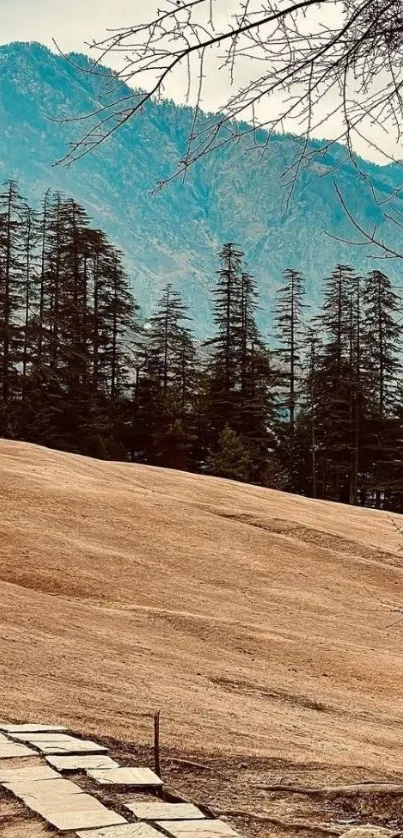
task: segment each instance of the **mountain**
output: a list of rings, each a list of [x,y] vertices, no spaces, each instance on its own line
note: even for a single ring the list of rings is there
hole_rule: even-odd
[[[194,315],[196,331],[205,336],[210,322],[210,289],[215,280],[217,253],[223,241],[234,240],[244,249],[251,272],[256,276],[261,293],[260,324],[268,330],[274,290],[281,281],[281,272],[288,267],[298,268],[306,275],[309,300],[317,303],[319,280],[338,262],[348,262],[364,272],[371,268],[367,248],[355,248],[326,235],[325,230],[344,240],[357,237],[337,198],[333,181],[337,182],[350,208],[367,228],[383,218],[373,204],[370,185],[383,197],[391,196],[400,182],[401,170],[398,165],[383,167],[362,163],[369,182],[366,188],[343,148],[336,145],[309,168],[302,170],[287,209],[288,190],[283,173],[301,149],[302,139],[282,134],[271,139],[264,157],[250,149],[250,139],[228,145],[203,160],[190,171],[184,183],[178,178],[156,194],[151,193],[157,182],[169,175],[180,157],[191,121],[191,110],[168,101],[148,103],[141,118],[130,122],[96,151],[67,169],[53,164],[66,153],[70,140],[79,136],[86,123],[60,122],[60,117],[82,116],[96,109],[105,93],[105,80],[88,72],[90,60],[81,55],[59,56],[37,43],[15,43],[0,48],[0,179],[17,178],[22,192],[33,203],[49,188],[58,189],[75,197],[124,251],[137,300],[147,315],[166,281],[170,280],[181,290]],[[399,261],[387,267],[397,280],[401,274]],[[399,228],[395,228],[395,246],[399,247]],[[401,198],[393,197],[392,204],[401,206]]]

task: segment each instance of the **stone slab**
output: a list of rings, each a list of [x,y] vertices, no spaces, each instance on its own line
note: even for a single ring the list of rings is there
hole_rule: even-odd
[[[136,816],[139,820],[151,820],[155,821],[172,820],[185,820],[202,819],[206,816],[193,804],[183,803],[170,803],[158,800],[150,802],[135,801],[133,802],[127,802],[123,805]]]
[[[63,726],[49,725],[29,723],[23,724],[4,724],[0,725],[0,730],[7,733],[46,732],[58,732],[67,731],[68,729]]]
[[[82,832],[80,831],[76,833],[77,838],[157,838],[161,838],[161,833],[156,830],[150,825],[143,823],[136,823],[132,824],[125,824],[117,826],[101,828],[99,829],[93,830],[89,833],[86,831]]]
[[[63,778],[32,781],[23,778],[3,785],[8,788],[32,811],[38,814],[50,824],[60,831],[97,828],[103,826],[116,825],[126,823],[125,819],[116,813],[108,809],[95,798],[81,790],[78,786]],[[49,771],[59,777],[52,769],[44,767]]]
[[[47,819],[56,813],[82,812],[97,811],[102,812],[106,807],[99,801],[91,795],[82,791],[80,794],[67,795],[55,797],[54,799],[48,799],[43,797],[36,799],[32,799],[28,798],[26,802],[28,806],[39,813]],[[123,817],[120,822],[126,822]],[[113,822],[119,824],[119,820]]]
[[[94,779],[98,783],[104,785],[128,785],[138,787],[158,787],[162,786],[162,781],[151,769],[139,767],[120,767],[115,769],[99,770],[87,770],[87,775]]]
[[[12,748],[0,748],[0,759],[10,759],[22,757],[37,756],[35,752],[23,746]]]
[[[61,831],[96,828],[121,824],[125,823],[125,819],[111,810],[107,809],[104,805],[90,796],[85,794],[71,796],[69,800],[84,797],[88,799],[84,805],[82,803],[75,808],[65,807],[62,804],[58,804],[57,808],[51,811],[47,805],[37,804],[32,810],[41,815],[46,821],[57,829]]]
[[[61,775],[48,766],[39,764],[35,766],[22,768],[0,768],[0,783],[17,781],[21,780],[28,786],[29,784],[38,780],[51,779],[61,779]]]
[[[16,780],[4,784],[4,786],[25,799],[29,797],[38,799],[51,800],[57,797],[64,797],[76,794],[82,793],[82,789],[77,785],[68,780],[62,778],[56,779],[41,779],[28,783],[22,780]]]
[[[205,820],[157,821],[158,825],[175,838],[240,838],[240,833],[236,832],[228,823],[218,819],[203,819]]]
[[[22,757],[37,756],[36,752],[24,745],[19,743],[14,743],[7,740],[4,742],[0,740],[0,759],[14,758],[18,757]]]
[[[92,754],[105,753],[108,749],[90,741],[82,740],[77,740],[73,741],[47,744],[45,743],[34,743],[44,755],[71,755],[80,753],[83,754]]]
[[[82,740],[75,737],[60,733],[32,733],[14,734],[10,733],[10,736],[20,741],[27,742],[45,754],[49,755],[54,754],[96,753],[105,753],[107,748],[89,740]]]
[[[95,755],[89,754],[87,755],[77,755],[69,756],[58,755],[46,757],[47,762],[57,770],[61,772],[76,771],[91,769],[98,770],[102,770],[119,767],[119,764],[108,756],[103,754]]]

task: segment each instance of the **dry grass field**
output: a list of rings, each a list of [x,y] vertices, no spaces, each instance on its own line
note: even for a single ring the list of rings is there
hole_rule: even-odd
[[[225,811],[245,835],[265,835],[296,830],[313,834],[319,823],[359,819],[391,824],[400,822],[400,798],[369,800],[369,795],[331,800],[266,792],[261,786],[276,782],[314,785],[403,778],[403,624],[395,610],[403,600],[403,563],[398,554],[399,540],[387,514],[310,500],[222,480],[142,466],[102,462],[21,443],[0,441],[0,716],[6,720],[64,723],[77,732],[105,739],[126,762],[133,753],[151,758],[152,722],[149,714],[161,709],[163,766],[168,780],[185,795]],[[4,836],[26,835],[13,824]],[[32,836],[50,833],[32,822]],[[198,769],[179,760],[196,761],[207,767]]]

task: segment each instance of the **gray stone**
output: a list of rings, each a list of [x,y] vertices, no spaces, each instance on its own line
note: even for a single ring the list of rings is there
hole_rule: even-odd
[[[158,821],[158,825],[175,838],[225,838],[239,836],[239,834],[227,823],[218,819],[203,819],[205,820],[173,821]]]
[[[11,741],[2,734],[0,732],[0,759],[5,758],[23,757],[30,756],[36,756],[35,751],[33,751],[24,745],[16,742]]]
[[[115,769],[101,770],[87,770],[87,775],[91,777],[99,783],[103,785],[127,785],[139,787],[158,787],[162,785],[161,779],[149,768],[125,767],[120,767]]]
[[[50,756],[46,757],[47,762],[60,772],[77,771],[89,769],[102,770],[119,767],[118,763],[106,755],[101,754],[97,755],[87,754],[89,755],[58,756],[60,755]]]
[[[140,820],[152,820],[156,821],[171,820],[182,820],[202,819],[205,817],[200,810],[192,804],[184,803],[169,803],[157,800],[150,802],[134,801],[124,803],[125,807],[135,815]]]
[[[55,754],[95,753],[104,753],[108,749],[89,740],[83,740],[61,733],[31,733],[16,734],[10,733],[9,735],[19,741],[28,742],[43,753],[48,755]]]
[[[94,797],[82,791],[80,787],[70,781],[63,778],[47,766],[41,766],[42,773],[31,769],[13,770],[4,773],[8,775],[8,781],[3,781],[3,785],[14,793],[29,809],[42,817],[50,824],[60,831],[71,830],[122,824],[126,823],[125,819],[116,813],[108,809]]]
[[[116,826],[103,828],[95,830],[90,833],[84,832],[77,832],[76,835],[80,838],[157,838],[161,838],[161,833],[156,830],[150,825],[142,823],[136,823],[132,824],[127,824]]]
[[[74,739],[73,739],[52,743],[32,743],[45,755],[69,754],[84,753],[90,754],[105,753],[108,749],[93,742],[85,740]]]
[[[113,825],[124,824],[125,820],[118,814],[108,809],[89,795],[83,794],[81,795],[72,795],[68,797],[68,803],[57,801],[57,808],[52,811],[49,806],[42,803],[36,804],[34,808],[30,807],[39,814],[50,824],[60,831],[84,829],[88,829]],[[73,801],[77,804],[73,807]]]
[[[65,797],[74,794],[81,794],[82,790],[79,786],[66,779],[48,779],[44,778],[29,783],[20,779],[5,783],[4,786],[18,795],[23,797],[24,799],[31,798],[41,799],[50,801],[57,797]]]
[[[23,768],[0,768],[0,783],[22,781],[28,786],[29,784],[38,780],[51,779],[61,779],[61,775],[48,766],[39,764],[31,767],[30,766]]]

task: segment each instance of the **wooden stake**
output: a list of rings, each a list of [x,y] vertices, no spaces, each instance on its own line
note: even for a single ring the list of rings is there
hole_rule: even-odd
[[[154,754],[155,772],[161,779],[160,754],[160,710],[154,716]]]

